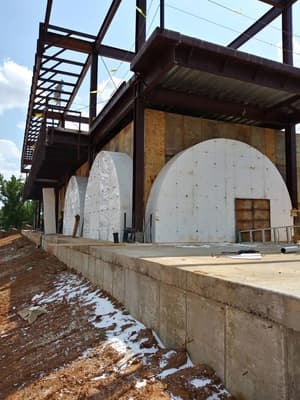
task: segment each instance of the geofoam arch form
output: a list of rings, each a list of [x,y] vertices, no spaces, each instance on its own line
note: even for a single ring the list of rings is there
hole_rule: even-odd
[[[216,242],[235,241],[235,198],[270,199],[271,219],[271,226],[292,225],[292,220],[290,216],[291,202],[285,183],[275,165],[264,155],[252,147],[239,141],[226,139],[212,139],[200,143],[178,154],[167,163],[161,171],[153,184],[146,208],[146,239],[155,242],[189,242],[193,241]]]
[[[72,176],[69,181],[66,192],[64,204],[63,229],[63,235],[72,235],[73,233],[75,218],[76,215],[80,215],[80,221],[79,228],[77,231],[77,236],[81,236],[83,222],[84,204],[86,190],[88,178],[84,177]]]
[[[85,200],[84,219],[83,236],[89,238],[113,241],[113,233],[119,233],[120,240],[122,238],[124,223],[124,213],[126,213],[126,222],[127,227],[131,227],[132,203],[132,160],[127,154],[118,152],[102,151],[95,157],[90,173],[88,181]]]

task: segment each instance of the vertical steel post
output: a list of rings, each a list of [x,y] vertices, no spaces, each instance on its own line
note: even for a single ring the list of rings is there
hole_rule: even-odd
[[[132,225],[136,233],[136,241],[140,238],[144,229],[144,209],[145,211],[144,202],[144,150],[145,152],[144,143],[144,103],[140,96],[140,87],[141,83],[138,83],[135,88],[134,120],[134,138],[133,161],[133,218]]]
[[[140,49],[144,43],[146,39],[146,17],[147,1],[145,0],[136,0],[136,19],[135,40],[135,52],[137,53]]]
[[[138,82],[135,86],[134,117],[134,135],[133,158],[133,198],[132,221],[132,225],[135,231],[136,240],[140,241],[143,237],[144,223],[144,153],[144,102],[140,95],[142,82]],[[147,0],[136,0],[135,52],[137,53],[146,41],[146,18]]]
[[[59,189],[57,188],[55,188],[55,212],[56,228],[56,233],[59,233],[59,202]]]
[[[164,0],[160,0],[160,28],[163,29],[165,28],[165,2]]]
[[[285,143],[286,165],[286,181],[292,203],[292,207],[298,209],[297,177],[297,166],[296,143],[296,132],[295,125],[291,124],[290,126],[286,127],[285,132]],[[283,58],[283,62],[290,65],[293,65],[293,32],[292,9],[291,5],[285,8],[282,13],[282,46],[283,50],[282,54]]]
[[[41,229],[41,200],[38,200],[37,203],[38,203],[37,206],[37,218],[36,225],[35,229]]]
[[[97,94],[98,72],[98,54],[94,52],[91,56],[92,60],[91,62],[90,83],[90,95],[89,112],[89,116],[90,126],[96,116],[97,110]]]

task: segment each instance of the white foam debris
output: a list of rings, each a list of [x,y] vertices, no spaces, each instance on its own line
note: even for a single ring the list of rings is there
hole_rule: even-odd
[[[211,379],[199,378],[195,378],[190,381],[190,383],[191,385],[197,388],[201,388],[207,385],[208,384],[212,383]]]
[[[222,397],[219,396],[225,395],[229,395],[229,392],[225,389],[218,388],[219,392],[217,393],[215,393],[211,395],[206,399],[209,400],[220,400]]]
[[[183,400],[182,397],[173,395],[172,393],[168,393],[170,394],[170,399],[173,400]]]
[[[95,381],[96,381],[105,379],[109,377],[109,374],[105,373],[104,373],[99,376],[95,377],[90,380]]]
[[[146,386],[147,382],[144,378],[143,380],[139,381],[136,382],[135,387],[138,389]]]

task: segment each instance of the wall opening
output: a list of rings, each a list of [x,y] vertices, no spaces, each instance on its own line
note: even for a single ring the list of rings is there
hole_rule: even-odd
[[[253,229],[269,228],[271,223],[270,200],[268,199],[241,199],[235,198],[235,209],[236,231],[248,230]],[[257,242],[263,241],[263,236],[262,232],[253,232],[253,240]],[[247,242],[245,241],[250,241],[250,233],[244,232],[241,235],[241,240]],[[271,241],[271,235],[270,231],[265,231],[265,241]]]

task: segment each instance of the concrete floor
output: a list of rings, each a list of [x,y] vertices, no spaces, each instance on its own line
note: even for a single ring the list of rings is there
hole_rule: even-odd
[[[100,247],[104,250],[113,250],[117,255],[137,258],[167,266],[232,282],[263,289],[295,297],[300,299],[300,245],[298,253],[282,254],[281,249],[284,245],[289,246],[293,244],[255,243],[244,244],[226,243],[185,243],[163,244],[144,244],[136,243],[132,244],[122,243],[116,244],[84,238],[73,238],[61,235],[53,235],[56,243],[67,245],[74,248],[80,247],[81,252],[86,247],[95,246]],[[232,258],[241,250],[259,250],[262,259]]]

